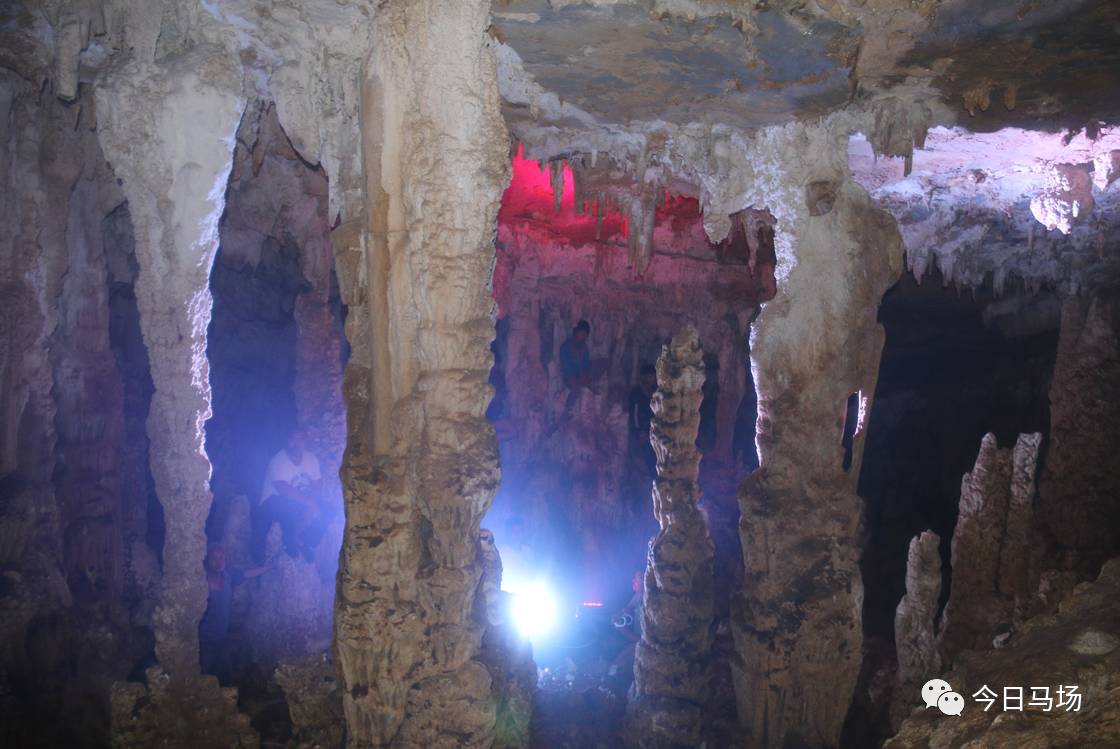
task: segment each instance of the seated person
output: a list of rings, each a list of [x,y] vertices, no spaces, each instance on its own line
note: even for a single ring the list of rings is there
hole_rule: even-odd
[[[321,505],[322,480],[318,458],[306,448],[306,435],[298,428],[290,433],[285,447],[272,458],[267,469],[259,505],[253,510],[252,551],[257,562],[264,562],[265,546],[268,533],[274,523],[280,523],[285,548],[290,556],[295,557],[302,553],[307,561],[313,561],[315,549],[326,530],[327,517]]]
[[[603,362],[592,362],[587,342],[590,332],[590,324],[585,320],[580,320],[574,328],[572,334],[561,346],[559,352],[559,364],[564,384],[569,390],[564,410],[570,410],[578,397],[581,389],[585,388],[597,395],[598,391],[593,383],[603,371]]]
[[[222,684],[228,684],[231,670],[227,645],[227,637],[230,625],[231,604],[234,590],[243,580],[257,577],[268,570],[264,567],[257,567],[244,570],[232,570],[227,567],[225,548],[217,543],[209,546],[204,563],[208,586],[208,597],[207,608],[199,626],[200,663],[202,672],[217,676]]]

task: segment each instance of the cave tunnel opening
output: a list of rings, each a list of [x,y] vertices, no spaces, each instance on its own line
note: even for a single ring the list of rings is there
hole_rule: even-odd
[[[345,314],[334,269],[327,215],[327,180],[322,168],[307,164],[292,147],[270,104],[249,107],[239,129],[219,246],[210,277],[213,306],[207,342],[213,413],[206,426],[206,449],[212,464],[212,505],[205,529],[209,546],[205,567],[211,596],[199,630],[203,670],[239,687],[242,701],[265,700],[277,692],[271,673],[280,662],[325,652],[330,642],[335,577],[343,523],[342,494],[338,474],[345,437],[341,379],[349,349],[343,331]],[[262,735],[285,741],[288,713],[283,705],[276,709],[255,711]]]
[[[866,508],[866,537],[861,565],[864,584],[864,629],[867,646],[864,679],[893,661],[895,611],[904,592],[910,540],[929,529],[940,537],[941,585],[938,612],[949,598],[952,575],[950,554],[961,495],[962,476],[973,469],[983,435],[993,432],[1001,448],[1011,448],[1020,434],[1041,432],[1044,446],[1050,429],[1049,390],[1057,349],[1060,303],[1052,290],[1030,290],[1018,285],[997,296],[989,281],[978,289],[961,291],[946,284],[936,270],[919,284],[909,272],[884,296],[878,317],[887,332],[874,400],[866,425],[867,435],[858,488]],[[874,708],[856,699],[844,732],[849,745],[874,745],[892,734],[883,705]],[[858,404],[848,401],[849,424],[857,419]]]
[[[649,541],[658,531],[651,499],[656,457],[650,443],[650,399],[657,382],[654,367],[668,339],[691,323],[698,330],[706,372],[699,412],[697,443],[703,457],[699,480],[717,554],[715,576],[722,595],[716,616],[728,617],[730,591],[741,577],[737,485],[758,464],[754,441],[756,401],[749,363],[749,327],[773,282],[773,220],[759,210],[735,214],[729,239],[713,245],[704,234],[698,200],[668,192],[658,200],[654,223],[652,260],[644,272],[637,272],[627,249],[632,223],[624,208],[633,184],[613,182],[581,156],[540,166],[517,152],[513,159],[513,178],[499,210],[493,290],[498,312],[492,345],[494,396],[487,411],[498,437],[503,482],[483,525],[493,530],[503,563],[503,589],[522,597],[535,596],[534,612],[551,605],[558,620],[548,633],[533,631],[534,658],[544,670],[541,685],[546,698],[536,707],[539,742],[560,741],[559,724],[572,725],[575,706],[564,703],[562,685],[604,683],[624,695],[632,663],[635,594],[646,566]],[[565,374],[583,321],[587,321],[587,381]],[[539,622],[523,622],[527,631]]]

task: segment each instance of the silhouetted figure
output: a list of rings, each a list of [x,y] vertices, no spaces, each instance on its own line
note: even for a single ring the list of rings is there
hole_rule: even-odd
[[[603,360],[592,361],[587,343],[591,328],[587,320],[580,320],[573,329],[573,333],[561,346],[559,352],[559,362],[562,378],[569,391],[564,410],[569,411],[578,398],[581,389],[585,388],[596,395],[598,391],[593,383],[605,370],[607,362]]]
[[[245,570],[232,570],[226,567],[226,554],[223,545],[210,545],[204,564],[208,586],[208,599],[206,611],[199,625],[200,663],[202,672],[217,676],[221,684],[227,684],[232,671],[227,644],[227,639],[230,623],[233,590],[244,580],[256,577],[268,570],[264,567],[257,567]]]
[[[651,473],[655,471],[656,459],[650,440],[650,429],[652,414],[651,400],[657,388],[656,369],[654,365],[646,364],[641,368],[638,382],[630,391],[628,403],[628,419],[630,431],[636,450]]]
[[[307,561],[313,561],[315,549],[326,530],[327,518],[321,503],[322,481],[318,458],[306,448],[305,434],[297,428],[289,434],[286,446],[271,459],[266,474],[259,505],[253,513],[252,551],[257,562],[264,561],[266,538],[273,523],[280,523],[284,546],[290,556],[295,557],[302,553]]]

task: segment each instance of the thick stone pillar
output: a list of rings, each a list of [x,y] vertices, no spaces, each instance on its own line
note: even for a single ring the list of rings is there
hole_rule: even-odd
[[[1051,428],[1039,484],[1036,516],[1046,549],[1043,560],[1038,563],[1051,579],[1048,584],[1064,587],[1095,578],[1102,564],[1120,547],[1120,463],[1115,452],[1120,442],[1120,300],[1114,291],[1103,290],[1086,297],[1070,297],[1063,302],[1058,348],[1049,396]]]
[[[137,60],[116,73],[97,89],[98,132],[106,155],[123,184],[134,224],[139,272],[136,283],[136,296],[155,389],[147,422],[152,474],[165,517],[164,571],[155,619],[156,653],[161,665],[172,677],[190,676],[199,672],[197,626],[206,606],[207,592],[202,566],[205,553],[205,521],[212,501],[209,489],[210,465],[204,449],[204,425],[211,412],[205,336],[210,317],[209,273],[218,244],[218,222],[223,212],[235,134],[244,105],[239,61],[224,48],[200,43],[166,66]]]
[[[742,663],[735,671],[739,715],[751,747],[836,746],[861,664],[863,592],[859,567],[862,500],[855,494],[865,433],[857,428],[850,469],[845,472],[842,439],[848,397],[860,394],[860,412],[865,415],[875,388],[884,332],[876,320],[879,300],[901,271],[901,241],[892,217],[872,207],[865,192],[847,177],[846,162],[836,156],[844,144],[808,135],[789,151],[790,164],[798,170],[783,179],[770,207],[779,220],[776,232],[781,236],[777,296],[765,305],[753,331],[751,354],[759,401],[757,436],[761,466],[740,488],[741,530],[745,567],[743,594],[733,618],[733,629]]]
[[[497,209],[509,174],[507,138],[501,116],[494,55],[488,35],[489,3],[484,0],[451,3],[393,0],[378,5],[372,56],[362,102],[363,161],[366,175],[367,225],[343,225],[335,245],[343,263],[358,263],[358,288],[347,288],[347,332],[354,347],[345,382],[349,432],[342,473],[347,519],[340,564],[335,621],[336,646],[350,746],[489,747],[495,718],[490,675],[478,658],[486,617],[474,606],[483,564],[478,556],[479,524],[498,485],[498,457],[494,433],[484,416],[492,391],[486,380],[493,360],[488,347],[494,333],[490,287]]]
[[[700,746],[704,735],[704,708],[711,690],[711,662],[713,607],[713,548],[705,517],[698,507],[700,454],[696,448],[705,371],[697,331],[690,326],[664,347],[657,363],[658,387],[652,402],[651,440],[657,457],[657,474],[653,489],[654,512],[661,529],[650,544],[642,612],[642,636],[637,646],[635,661],[635,685],[627,717],[627,742],[634,747]]]

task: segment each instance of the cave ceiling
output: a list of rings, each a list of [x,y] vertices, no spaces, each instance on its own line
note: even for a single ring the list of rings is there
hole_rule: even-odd
[[[1120,4],[1109,0],[945,0],[791,0],[740,2],[665,0],[495,0],[490,33],[504,45],[518,72],[504,81],[506,115],[515,133],[535,126],[629,128],[649,124],[719,123],[747,130],[825,115],[864,97],[882,96],[898,88],[921,89],[942,100],[964,125],[979,132],[1010,126],[1054,130],[1114,121],[1120,111]],[[513,79],[525,77],[558,100],[553,111],[527,105]]]

